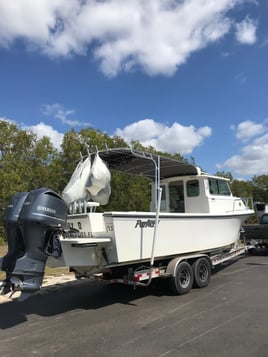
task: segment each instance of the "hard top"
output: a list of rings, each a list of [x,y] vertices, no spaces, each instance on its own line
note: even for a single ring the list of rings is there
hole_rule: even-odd
[[[161,179],[179,176],[198,175],[198,168],[188,163],[181,161],[157,155],[128,148],[119,148],[117,149],[109,149],[102,151],[98,151],[99,156],[106,162],[110,170],[124,172],[136,175],[142,175],[152,180],[155,180],[156,172],[156,167],[158,167],[158,157],[160,161],[159,179]]]

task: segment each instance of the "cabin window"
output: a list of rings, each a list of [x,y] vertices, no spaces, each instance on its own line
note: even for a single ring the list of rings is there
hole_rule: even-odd
[[[230,189],[228,184],[226,180],[225,180],[210,178],[209,181],[209,186],[210,194],[217,195],[231,195]]]
[[[186,186],[187,192],[187,196],[190,197],[194,197],[199,196],[200,191],[199,188],[199,181],[197,180],[191,180],[187,182]]]
[[[174,182],[171,182],[169,185],[169,198],[170,208],[170,212],[185,212],[184,199],[184,194],[183,181],[178,181]]]

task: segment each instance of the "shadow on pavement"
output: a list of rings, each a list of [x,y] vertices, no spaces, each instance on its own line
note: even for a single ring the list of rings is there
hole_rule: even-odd
[[[7,329],[22,323],[27,322],[29,316],[33,314],[46,317],[63,314],[70,311],[82,309],[96,309],[115,304],[127,304],[135,308],[138,306],[135,301],[146,296],[151,295],[157,297],[173,295],[169,288],[169,279],[155,279],[149,287],[138,287],[134,290],[133,287],[120,284],[112,284],[101,282],[84,280],[68,282],[61,284],[47,287],[21,303],[15,300],[0,304],[0,329]],[[249,255],[244,255],[217,266],[212,271],[213,275],[233,265],[239,260],[247,258]]]
[[[135,300],[148,295],[160,296],[164,294],[168,296],[171,294],[167,286],[167,280],[157,282],[147,287],[139,287],[134,290],[133,287],[120,284],[109,284],[102,282],[89,281],[85,280],[81,280],[44,288],[39,292],[26,300],[21,302],[15,300],[0,304],[0,329],[7,329],[27,321],[27,316],[34,314],[47,317],[62,314],[72,310],[83,309],[98,309],[110,305],[118,303],[125,304],[136,307]]]

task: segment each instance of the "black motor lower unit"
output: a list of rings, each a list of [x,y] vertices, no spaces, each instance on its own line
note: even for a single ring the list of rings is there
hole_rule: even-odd
[[[9,250],[7,256],[3,258],[2,269],[6,267],[4,263],[7,259],[6,257],[15,251],[7,268],[13,272],[9,272],[9,278],[15,289],[22,290],[20,300],[23,300],[38,290],[39,290],[42,284],[47,256],[47,248],[49,241],[57,234],[67,227],[67,206],[61,197],[55,192],[46,188],[41,188],[32,191],[25,197],[19,214],[17,219],[16,226],[19,230],[17,236],[10,233],[11,226],[6,223],[8,240]],[[24,252],[21,255],[21,248],[14,248],[15,242],[19,241],[18,237],[22,237],[23,244],[22,244]]]

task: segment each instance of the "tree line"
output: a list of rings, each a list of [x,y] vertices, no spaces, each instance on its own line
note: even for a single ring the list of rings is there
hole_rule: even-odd
[[[61,193],[71,176],[81,155],[85,155],[89,152],[110,148],[127,147],[128,143],[118,136],[111,137],[104,132],[91,128],[83,129],[78,132],[73,129],[65,133],[62,141],[61,150],[57,150],[53,145],[49,137],[45,136],[40,139],[31,131],[19,129],[16,124],[0,119],[0,241],[4,239],[3,221],[5,208],[13,194],[20,192],[27,192],[40,187],[47,187]],[[105,210],[148,210],[150,205],[150,187],[146,178],[112,173],[112,192],[109,203],[105,206]],[[233,194],[242,197],[250,197],[255,201],[263,201],[268,202],[268,175],[255,176],[249,181],[240,181],[233,178],[230,172],[218,172],[215,174],[230,178],[231,187]],[[173,155],[155,150],[153,147],[145,147],[137,141],[132,141],[131,145],[136,149],[186,161],[179,153]],[[190,163],[195,163],[193,157]],[[104,206],[98,209],[103,210]]]

